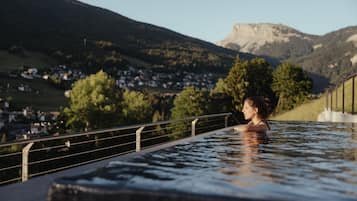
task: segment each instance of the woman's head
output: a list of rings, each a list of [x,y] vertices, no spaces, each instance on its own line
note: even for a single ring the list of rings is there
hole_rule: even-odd
[[[249,97],[245,99],[242,111],[244,114],[245,119],[249,120],[254,118],[256,116],[261,119],[266,119],[269,115],[269,101],[268,99],[264,99],[264,97],[260,96],[252,96],[254,97]]]

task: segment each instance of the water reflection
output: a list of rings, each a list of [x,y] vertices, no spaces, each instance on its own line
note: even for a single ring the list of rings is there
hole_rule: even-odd
[[[236,134],[239,135],[239,141],[241,142],[239,146],[235,156],[231,154],[228,158],[224,156],[221,156],[223,162],[228,164],[219,171],[226,175],[230,176],[225,180],[235,185],[242,187],[254,186],[258,184],[263,181],[272,181],[271,172],[267,167],[271,167],[273,165],[267,161],[263,158],[259,157],[259,153],[263,152],[262,145],[269,143],[269,139],[268,135],[264,132],[240,132]],[[232,160],[232,157],[236,159],[237,160]],[[237,147],[233,147],[234,150]]]
[[[82,184],[108,185],[141,186],[146,188],[174,190],[191,193],[224,195],[234,197],[245,196],[251,198],[255,196],[261,197],[282,198],[286,200],[307,200],[341,200],[346,199],[357,200],[357,144],[356,125],[347,124],[282,122],[272,123],[272,131],[268,133],[246,132],[224,132],[196,139],[192,142],[179,144],[175,146],[132,158],[127,161],[113,162],[107,167],[91,174],[73,179]]]

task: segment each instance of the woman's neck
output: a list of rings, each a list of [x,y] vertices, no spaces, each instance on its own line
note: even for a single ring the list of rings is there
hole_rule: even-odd
[[[251,120],[254,125],[255,125],[259,124],[262,120],[262,119],[256,116]]]

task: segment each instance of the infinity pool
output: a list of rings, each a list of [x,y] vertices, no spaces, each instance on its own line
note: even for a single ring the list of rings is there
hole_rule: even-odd
[[[49,201],[82,200],[142,200],[146,201],[155,200],[325,200],[357,200],[357,132],[354,124],[310,123],[298,123],[272,122],[272,130],[266,134],[252,133],[239,133],[231,130],[221,131],[208,135],[198,136],[191,141],[182,143],[153,152],[135,156],[125,160],[112,161],[105,167],[90,173],[68,178],[63,178],[55,182],[49,192]]]

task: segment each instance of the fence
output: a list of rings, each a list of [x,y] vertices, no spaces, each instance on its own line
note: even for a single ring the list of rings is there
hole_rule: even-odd
[[[331,111],[340,111],[343,113],[347,112],[348,113],[354,114],[356,113],[355,108],[356,110],[355,95],[355,78],[357,75],[357,73],[356,73],[344,79],[338,84],[333,87],[329,88],[326,93],[325,108]],[[350,92],[352,93],[347,93]]]
[[[232,122],[230,117],[232,113],[223,113],[166,121],[122,127],[81,133],[56,136],[16,142],[4,144],[0,144],[0,185],[27,180],[32,177],[47,174],[101,160],[136,151],[138,152],[145,148],[158,145],[180,137],[193,136],[205,132],[219,129],[227,126]]]

